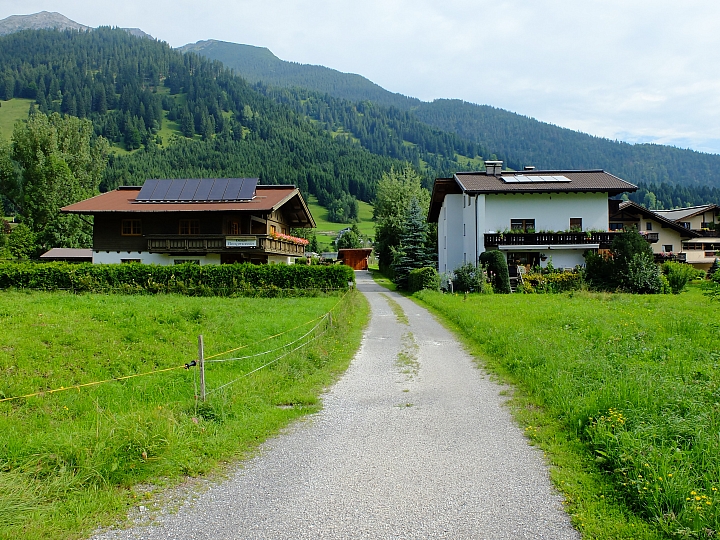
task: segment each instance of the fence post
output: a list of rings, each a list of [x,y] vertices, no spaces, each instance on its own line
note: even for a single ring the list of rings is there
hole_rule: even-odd
[[[200,377],[200,397],[203,402],[205,402],[206,398],[205,377],[204,360],[204,349],[203,336],[199,334],[198,341],[199,369]]]

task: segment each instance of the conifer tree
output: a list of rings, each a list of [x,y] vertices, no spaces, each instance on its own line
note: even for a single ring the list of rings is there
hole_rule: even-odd
[[[408,286],[408,277],[411,270],[434,265],[426,250],[427,234],[427,223],[425,219],[425,213],[417,198],[413,198],[410,203],[401,232],[399,246],[393,249],[393,262],[394,282],[400,289],[407,290]]]

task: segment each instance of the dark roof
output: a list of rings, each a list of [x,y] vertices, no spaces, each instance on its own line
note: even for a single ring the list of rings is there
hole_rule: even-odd
[[[124,186],[112,191],[79,202],[62,208],[62,212],[91,215],[105,213],[138,213],[185,212],[225,212],[230,211],[271,212],[289,203],[292,208],[287,208],[297,222],[316,227],[315,222],[299,190],[292,185],[257,185],[255,192],[255,196],[252,200],[236,201],[171,202],[136,203],[136,198],[140,191],[142,186]]]
[[[484,172],[460,172],[455,174],[453,178],[439,178],[435,180],[432,193],[428,218],[428,222],[437,222],[444,198],[448,194],[457,194],[464,193],[473,194],[540,193],[577,192],[606,193],[610,196],[626,192],[633,192],[637,190],[636,186],[602,170],[528,170],[515,172],[507,171],[497,175],[488,174]],[[559,177],[557,181],[546,181],[552,176]],[[544,180],[536,183],[532,180]]]
[[[652,219],[660,223],[664,227],[669,228],[678,232],[683,236],[690,237],[697,237],[703,235],[699,232],[690,230],[676,222],[668,219],[632,201],[624,201],[619,206],[619,213],[630,212],[638,214],[647,219]],[[609,216],[610,222],[614,219],[617,221],[622,221],[622,219],[617,213]]]
[[[533,171],[504,172],[500,175],[489,175],[484,172],[468,172],[456,173],[455,177],[464,192],[473,193],[524,193],[547,192],[605,192],[612,196],[625,192],[633,192],[637,190],[636,186],[602,170],[531,170]],[[546,177],[549,176],[565,177],[566,181],[550,182],[512,182],[516,177],[526,177],[530,180],[534,177]]]

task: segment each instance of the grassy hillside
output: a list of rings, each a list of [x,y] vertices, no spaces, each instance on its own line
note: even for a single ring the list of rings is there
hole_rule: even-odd
[[[331,222],[327,220],[328,210],[319,204],[316,197],[311,195],[307,201],[309,209],[315,220],[317,225],[316,232],[321,251],[331,251],[331,244],[335,239],[339,231],[351,225]],[[373,220],[373,206],[367,203],[359,201],[359,213],[360,221],[357,225],[362,234],[374,239],[375,233],[375,224]]]
[[[34,100],[17,98],[6,101],[0,101],[0,140],[5,141],[9,141],[12,135],[15,123],[19,120],[27,119],[30,105]]]

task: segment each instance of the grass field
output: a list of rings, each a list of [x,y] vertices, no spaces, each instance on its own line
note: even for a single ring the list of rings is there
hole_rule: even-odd
[[[171,368],[165,372],[0,403],[0,538],[76,538],[124,516],[150,486],[172,484],[186,476],[212,472],[220,461],[248,456],[261,441],[295,419],[319,409],[318,393],[345,369],[358,345],[368,311],[363,297],[352,291],[345,297],[281,299],[233,299],[168,296],[73,295],[62,293],[1,292],[0,297],[0,398]],[[197,357],[197,335],[204,335],[205,354],[210,360],[237,359],[206,364],[208,395],[207,403],[196,402],[198,368],[185,369],[181,366]],[[297,351],[283,356],[319,332],[321,337]],[[317,319],[333,308],[333,325]],[[243,348],[213,359],[214,354],[238,347]],[[244,378],[250,371],[277,359],[274,363]],[[272,353],[238,360],[266,350]],[[320,327],[302,339],[317,323]],[[133,487],[143,482],[142,491]],[[271,340],[267,337],[288,332]]]
[[[309,209],[315,220],[317,225],[316,232],[321,249],[321,251],[331,251],[330,245],[334,240],[337,235],[337,232],[352,225],[347,224],[330,222],[327,218],[328,214],[328,210],[324,207],[320,206],[315,196],[311,195],[307,201]],[[375,224],[373,220],[373,206],[362,201],[358,201],[359,205],[359,219],[358,228],[362,234],[374,239],[375,233]]]
[[[34,100],[17,98],[7,101],[0,101],[0,141],[9,141],[12,135],[15,123],[19,120],[23,120],[27,119],[30,105]]]
[[[514,404],[529,437],[544,449],[555,466],[552,475],[556,486],[565,494],[575,523],[585,538],[601,539],[640,538],[710,538],[720,529],[720,325],[717,302],[707,299],[697,287],[681,295],[636,296],[621,294],[511,295],[455,296],[423,291],[417,296],[451,322],[466,336],[471,347],[489,369],[517,386]]]

